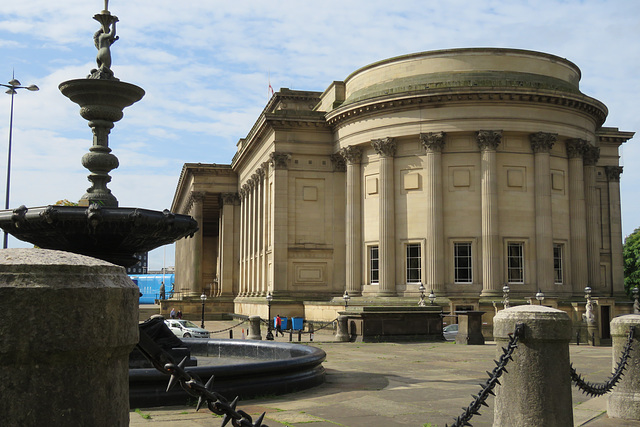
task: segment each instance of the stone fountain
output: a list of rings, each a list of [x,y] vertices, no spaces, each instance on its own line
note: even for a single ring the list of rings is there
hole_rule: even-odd
[[[48,206],[29,208],[22,206],[16,209],[0,211],[0,228],[21,240],[29,242],[41,248],[61,250],[86,255],[127,267],[134,265],[138,261],[133,254],[151,250],[186,236],[192,236],[197,229],[197,223],[191,216],[174,214],[167,210],[160,212],[137,208],[120,207],[117,199],[106,186],[112,180],[108,173],[119,166],[118,158],[112,154],[109,145],[109,134],[115,123],[123,118],[123,109],[141,100],[145,93],[141,87],[118,80],[111,69],[111,57],[110,46],[117,40],[116,25],[118,18],[109,12],[107,0],[103,11],[93,17],[101,25],[93,37],[98,52],[96,61],[98,68],[92,70],[87,78],[70,80],[59,84],[60,91],[72,101],[80,106],[80,115],[88,121],[93,133],[93,144],[82,159],[82,164],[91,172],[88,178],[92,185],[80,199],[77,206]]]
[[[0,370],[13,373],[0,383],[0,411],[3,425],[36,426],[45,425],[67,426],[88,425],[106,427],[129,425],[128,359],[131,351],[145,333],[138,330],[138,288],[129,278],[123,268],[138,262],[134,255],[194,234],[198,228],[197,222],[189,216],[137,208],[119,207],[117,199],[106,186],[112,180],[108,173],[119,165],[118,158],[111,153],[108,136],[115,123],[123,117],[123,109],[140,100],[145,92],[135,85],[119,81],[111,69],[110,45],[116,41],[116,17],[111,14],[105,0],[105,9],[93,17],[101,24],[93,37],[98,51],[96,67],[87,78],[64,81],[59,87],[63,94],[80,106],[80,115],[86,119],[93,132],[93,144],[81,162],[90,171],[89,180],[92,184],[76,206],[48,206],[0,211],[0,228],[19,239],[37,245],[38,249],[7,249],[0,251],[0,311],[5,315],[0,327]]]

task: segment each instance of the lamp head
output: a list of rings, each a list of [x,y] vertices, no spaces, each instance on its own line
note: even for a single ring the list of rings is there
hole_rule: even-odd
[[[350,299],[350,297],[347,291],[346,290],[342,297],[345,301],[346,302],[348,302]]]
[[[536,293],[535,298],[539,301],[543,301],[545,297],[544,293],[540,290]]]

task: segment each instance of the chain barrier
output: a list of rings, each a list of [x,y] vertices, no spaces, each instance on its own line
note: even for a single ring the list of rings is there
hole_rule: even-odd
[[[504,373],[508,373],[506,366],[509,361],[513,361],[512,355],[517,346],[518,340],[524,336],[524,323],[517,323],[514,332],[509,334],[509,342],[506,347],[501,348],[503,352],[498,361],[493,360],[496,365],[492,372],[487,371],[489,378],[484,384],[480,384],[481,392],[477,395],[471,395],[474,399],[467,408],[463,408],[463,414],[456,418],[454,423],[450,427],[455,427],[472,426],[469,422],[474,415],[480,415],[481,406],[488,406],[486,402],[487,398],[491,395],[495,396],[493,390],[495,386],[500,384],[499,377]],[[447,424],[445,427],[449,427]]]
[[[236,408],[239,399],[237,396],[231,403],[220,394],[211,390],[213,385],[214,379],[213,374],[204,386],[198,377],[186,372],[183,368],[187,360],[186,356],[178,365],[171,363],[164,364],[163,372],[171,375],[167,389],[168,392],[178,381],[185,391],[190,395],[199,399],[196,408],[197,412],[203,405],[207,406],[209,410],[217,415],[224,416],[222,426],[226,426],[230,422],[233,427],[269,427],[262,422],[267,412],[262,413],[254,423],[251,416],[244,411]]]
[[[629,359],[635,332],[635,328],[632,326],[630,328],[626,344],[612,376],[605,383],[592,383],[584,380],[582,376],[576,372],[572,363],[570,367],[571,378],[575,385],[584,393],[589,396],[600,396],[605,394],[612,390],[620,380],[627,366],[628,360]]]
[[[146,334],[145,330],[140,329],[140,341],[137,347],[147,358],[157,370],[166,375],[170,375],[169,383],[166,391],[170,390],[178,381],[185,392],[198,399],[196,410],[199,410],[205,403],[211,412],[224,417],[222,425],[223,427],[230,422],[233,427],[268,427],[263,421],[266,413],[264,413],[254,422],[249,414],[236,408],[239,399],[237,396],[231,403],[222,395],[211,390],[213,386],[214,375],[203,385],[200,378],[184,370],[188,357],[183,358],[181,362],[176,365],[168,354]]]
[[[240,326],[241,325],[249,321],[249,319],[245,319],[239,323],[230,327],[216,331],[211,331],[210,334],[215,334],[225,332]]]
[[[333,326],[334,324],[338,319],[339,318],[336,318],[332,320],[324,324],[324,325],[317,329],[314,328],[314,332],[316,332],[323,329],[327,328],[329,326]]]

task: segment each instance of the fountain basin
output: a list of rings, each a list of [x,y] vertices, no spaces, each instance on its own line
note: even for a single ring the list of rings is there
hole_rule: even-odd
[[[258,396],[286,394],[319,385],[324,382],[325,372],[322,362],[326,359],[326,354],[323,350],[310,346],[297,344],[225,339],[206,340],[198,339],[182,339],[184,345],[190,349],[192,356],[229,358],[230,364],[214,364],[206,366],[188,367],[184,369],[197,377],[204,383],[214,374],[215,378],[212,390],[221,394],[231,401],[238,395],[242,400]],[[165,392],[170,377],[154,369],[129,369],[129,396],[131,408],[137,408],[172,405],[183,405],[194,399],[178,386]],[[248,359],[248,363],[238,363],[239,358]]]
[[[182,237],[191,236],[198,230],[197,223],[191,216],[174,214],[166,210],[162,212],[136,208],[116,207],[104,207],[94,204],[88,207],[72,206],[47,206],[32,208],[21,207],[16,210],[0,210],[0,228],[21,240],[29,242],[43,249],[54,249],[86,255],[126,267],[135,265],[138,261],[133,254],[149,251],[163,245],[172,243]]]

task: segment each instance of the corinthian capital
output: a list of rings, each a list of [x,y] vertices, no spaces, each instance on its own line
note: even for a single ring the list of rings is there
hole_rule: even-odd
[[[605,172],[609,181],[612,181],[619,182],[620,176],[621,175],[623,171],[623,167],[619,166],[606,166],[605,168]]]
[[[476,134],[476,141],[481,151],[482,150],[496,150],[502,139],[502,130],[479,130]]]
[[[397,145],[393,138],[389,137],[378,139],[373,139],[371,142],[372,146],[377,153],[381,156],[386,157],[393,157],[396,151]]]
[[[272,168],[277,169],[288,169],[288,162],[292,156],[288,153],[278,152],[274,152],[270,154],[269,161]]]
[[[599,158],[600,154],[600,148],[595,146],[587,145],[585,149],[584,156],[584,165],[587,166],[595,166]]]
[[[541,132],[537,132],[529,135],[531,144],[532,151],[535,153],[547,153],[550,151],[557,139],[558,134]]]
[[[587,145],[588,145],[587,141],[583,139],[576,138],[574,139],[570,139],[565,142],[568,157],[573,158],[582,157],[585,153],[587,149]]]
[[[330,155],[330,159],[332,162],[333,166],[333,170],[337,172],[344,172],[346,171],[346,167],[345,158],[340,154],[338,153]]]
[[[237,204],[239,201],[239,197],[237,193],[222,193],[220,194],[220,198],[221,200],[223,205],[230,205]]]
[[[344,159],[348,164],[356,164],[361,162],[362,152],[362,148],[358,146],[348,146],[341,149],[339,153]]]
[[[441,152],[445,144],[446,132],[430,132],[428,133],[420,133],[420,139],[422,144],[427,151],[428,152]]]

